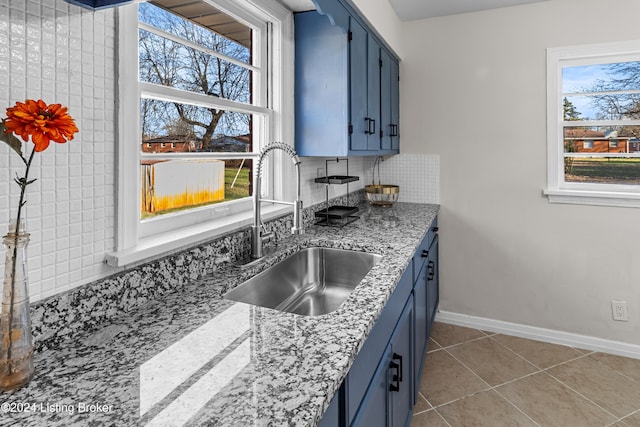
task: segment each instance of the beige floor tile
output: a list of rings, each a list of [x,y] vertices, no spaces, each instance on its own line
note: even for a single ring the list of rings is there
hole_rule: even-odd
[[[418,414],[412,417],[411,423],[411,427],[450,427],[444,420],[437,412],[434,408],[432,410]]]
[[[573,359],[582,355],[582,353],[571,347],[559,345],[517,337],[505,335],[494,335],[492,339],[507,347],[527,360],[539,368],[544,369],[569,360]]]
[[[616,416],[623,417],[637,410],[640,406],[640,381],[635,381],[619,373],[589,356],[586,356],[549,369],[547,372],[560,380],[576,391],[582,394]]]
[[[415,414],[426,411],[432,408],[430,404],[426,399],[421,393],[418,393],[418,398],[417,396],[416,402],[414,406],[413,413]]]
[[[500,394],[524,412],[537,423],[544,426],[555,426],[562,427],[566,426],[595,427],[607,425],[617,420],[612,415],[607,413],[600,408],[560,383],[545,373],[538,373],[507,384],[496,389]]]
[[[488,385],[483,382],[468,369],[453,358],[450,354],[443,350],[426,354],[426,358],[419,390],[429,402],[431,405],[436,406],[458,399],[488,388]]]
[[[636,427],[640,426],[640,409],[639,411],[623,419],[622,421],[626,423],[627,425]]]
[[[485,381],[493,386],[498,385],[519,378],[537,371],[537,368],[491,339],[493,338],[487,338],[465,343],[461,345],[449,348],[447,351],[469,368]]]
[[[429,352],[441,349],[443,348],[436,342],[431,338],[429,338],[427,345],[427,352]]]
[[[528,418],[521,412],[494,391],[488,390],[438,408],[438,412],[451,426],[460,427],[468,426],[481,427],[504,427],[535,426],[535,423]]]
[[[482,337],[487,336],[479,330],[454,325],[437,322],[434,322],[431,334],[431,338],[442,347],[446,347]]]
[[[640,360],[638,359],[629,358],[615,355],[602,353],[593,353],[588,356],[608,366],[616,371],[637,381],[640,381]]]

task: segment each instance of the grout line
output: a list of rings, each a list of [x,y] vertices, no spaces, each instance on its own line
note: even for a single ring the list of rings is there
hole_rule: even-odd
[[[619,419],[619,421],[625,423],[626,425],[626,421],[624,420],[631,418],[629,417],[633,416],[637,414],[640,415],[640,409],[639,409],[635,411],[630,413]]]
[[[597,403],[592,400],[582,393],[572,387],[555,376],[551,372],[544,372],[553,379],[569,389],[583,398],[595,406],[613,417],[617,420],[616,422],[620,420],[621,418],[607,410]]]
[[[440,419],[444,421],[447,426],[452,427],[453,427],[443,415],[438,412],[434,407],[434,411],[440,418]]]
[[[630,380],[635,382],[637,381],[635,378],[631,377],[620,371],[611,366],[606,363],[599,360],[595,358],[591,357],[592,360],[605,367]],[[588,356],[592,356],[592,355],[597,353],[598,352],[593,352],[588,355]]]
[[[538,366],[510,348],[503,344],[495,340],[490,337],[489,339],[490,339],[495,343],[507,350],[516,356],[529,364],[539,371],[543,369]],[[523,376],[522,378],[526,377],[527,376]]]
[[[495,392],[503,399],[516,409],[537,426],[541,425],[537,422],[522,409],[518,407],[515,403],[510,400],[505,396],[497,390],[497,387],[492,390]]]
[[[435,342],[439,345],[440,345],[441,349],[447,349],[460,346],[465,344],[490,338],[487,334],[483,336],[474,338],[461,342],[445,346],[439,343],[434,339],[434,343]]]

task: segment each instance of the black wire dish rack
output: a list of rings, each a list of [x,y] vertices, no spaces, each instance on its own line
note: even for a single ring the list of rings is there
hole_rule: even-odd
[[[316,183],[325,184],[326,203],[326,207],[319,211],[315,212],[315,216],[319,220],[314,224],[324,226],[343,227],[359,218],[356,214],[359,210],[357,206],[349,206],[349,192],[348,183],[360,180],[358,176],[349,176],[349,170],[348,159],[344,158],[336,158],[335,160],[329,159],[325,161],[325,170],[328,176],[315,178]],[[339,205],[329,206],[329,185],[341,185],[347,183],[347,206]],[[338,163],[341,161],[346,161],[346,175],[328,175],[328,164],[330,161]]]

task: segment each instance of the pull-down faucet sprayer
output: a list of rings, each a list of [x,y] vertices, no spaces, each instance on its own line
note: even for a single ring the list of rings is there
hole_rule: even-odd
[[[302,223],[302,208],[300,174],[300,160],[293,148],[281,142],[272,142],[263,148],[257,161],[257,165],[254,171],[253,182],[253,224],[251,228],[251,258],[256,259],[263,257],[263,243],[261,213],[260,207],[262,202],[293,205],[293,224],[291,230],[292,234],[304,234],[304,229]],[[289,155],[296,169],[296,198],[294,202],[289,202],[265,199],[260,198],[262,164],[266,155],[270,152],[277,149],[281,150]]]

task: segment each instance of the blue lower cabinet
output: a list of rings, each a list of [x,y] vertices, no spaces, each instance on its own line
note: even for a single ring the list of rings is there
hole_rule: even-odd
[[[363,400],[351,425],[365,427],[377,426],[402,427],[408,424],[412,412],[413,402],[413,332],[413,298],[410,296],[403,310],[391,339],[386,348]]]
[[[437,217],[426,234],[409,266],[403,274],[354,361],[339,391],[334,398],[319,425],[323,427],[404,427],[410,425],[412,410],[419,387],[428,340],[439,302],[438,251]]]
[[[411,295],[413,282],[410,268],[401,277],[393,293],[380,315],[354,362],[345,381],[347,425],[352,423],[366,395],[375,372],[382,363],[382,359],[396,329],[406,304]]]

